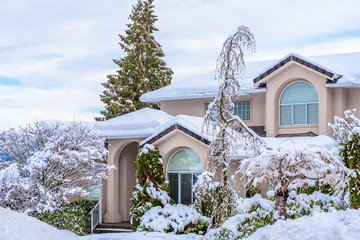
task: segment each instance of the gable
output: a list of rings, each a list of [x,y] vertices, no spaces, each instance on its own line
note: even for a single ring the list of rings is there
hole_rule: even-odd
[[[335,73],[335,72],[310,61],[294,54],[291,54],[286,57],[278,62],[274,65],[253,79],[254,85],[258,87],[264,87],[267,81],[268,80],[285,70],[291,65],[296,64],[316,73],[326,78],[328,83],[334,83],[342,76]]]
[[[204,144],[209,145],[210,141],[202,136],[201,136],[193,131],[177,123],[176,123],[171,126],[160,132],[153,135],[146,139],[141,143],[140,147],[144,146],[146,144],[153,144],[157,142],[165,140],[177,131],[184,133],[188,136],[197,140],[203,143]]]

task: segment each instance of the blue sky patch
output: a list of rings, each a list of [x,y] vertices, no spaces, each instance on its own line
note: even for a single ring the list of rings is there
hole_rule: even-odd
[[[18,79],[6,77],[4,76],[0,76],[0,85],[4,85],[15,86],[20,85],[20,81]]]
[[[42,61],[56,58],[60,58],[63,56],[60,54],[45,54],[43,55],[39,55],[34,57],[34,59]]]

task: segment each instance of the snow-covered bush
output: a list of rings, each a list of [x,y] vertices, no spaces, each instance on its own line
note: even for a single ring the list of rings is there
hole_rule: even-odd
[[[340,148],[340,155],[342,158],[346,167],[350,168],[352,170],[352,174],[349,174],[349,182],[350,202],[352,208],[360,208],[360,143],[360,120],[355,115],[356,111],[355,109],[352,111],[348,110],[344,112],[346,118],[334,117],[334,124],[329,124],[333,131],[333,139],[339,144]]]
[[[240,165],[239,170],[242,174],[243,181],[249,186],[257,187],[266,184],[269,179],[277,181],[277,185],[275,188],[275,207],[277,211],[277,215],[282,218],[286,219],[286,205],[289,194],[289,185],[296,180],[299,187],[300,186],[311,181],[320,180],[325,184],[329,184],[340,191],[343,186],[344,175],[348,170],[339,159],[326,149],[315,146],[306,146],[287,145],[279,146],[273,149],[263,149],[259,156],[252,158],[245,159]]]
[[[268,199],[264,199],[258,194],[251,198],[240,199],[237,204],[238,208],[238,214],[228,219],[220,228],[214,229],[204,236],[207,239],[241,239],[250,236],[260,228],[274,224],[275,206],[273,192],[269,192],[270,197]],[[332,212],[338,210],[343,210],[345,207],[344,202],[340,197],[327,195],[319,192],[315,192],[309,195],[305,194],[296,194],[296,190],[290,191],[287,207],[287,217],[293,219],[308,215],[312,215],[318,212]]]
[[[0,170],[0,206],[9,207],[15,210],[28,213],[33,211],[40,212],[57,209],[61,206],[70,202],[70,200],[77,196],[87,197],[89,186],[96,184],[102,179],[106,177],[106,172],[110,167],[106,165],[105,160],[108,153],[104,145],[104,140],[91,132],[91,128],[79,122],[47,122],[43,121],[23,128],[6,130],[0,133],[0,152],[6,153],[12,160],[7,162],[6,166]]]
[[[89,212],[94,208],[97,203],[96,201],[91,201],[83,200],[81,201],[72,202],[61,208],[53,211],[47,211],[33,215],[38,219],[51,225],[59,229],[65,229],[73,232],[79,235],[83,235],[87,233],[90,233],[90,229],[86,229],[86,225],[90,223],[91,219]]]
[[[142,231],[169,232],[175,232],[176,234],[193,233],[199,234],[201,235],[205,234],[209,226],[208,218],[204,217],[191,206],[186,206],[181,204],[173,205],[169,204],[163,207],[154,207],[148,211],[144,215],[141,219],[141,223],[139,227]]]
[[[170,197],[168,196],[169,190],[167,183],[165,183],[165,179],[163,171],[163,162],[158,149],[152,145],[146,144],[140,151],[138,155],[135,163],[137,168],[136,177],[136,182],[133,188],[131,200],[134,206],[130,209],[132,231],[136,231],[140,223],[140,219],[147,211],[156,206],[162,207],[170,202]]]

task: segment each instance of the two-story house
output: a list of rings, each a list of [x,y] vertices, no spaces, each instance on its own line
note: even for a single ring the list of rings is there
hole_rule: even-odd
[[[218,93],[218,83],[213,79],[215,74],[211,73],[187,80],[174,82],[167,86],[152,92],[143,95],[140,101],[160,104],[160,110],[144,109],[102,122],[98,123],[96,128],[108,141],[108,147],[110,154],[107,160],[109,164],[114,164],[117,168],[109,172],[108,178],[102,187],[104,222],[117,222],[130,220],[129,212],[131,205],[129,193],[135,180],[135,161],[139,148],[146,143],[150,143],[158,147],[164,161],[164,172],[170,185],[172,199],[179,203],[190,204],[193,200],[192,187],[200,173],[207,168],[206,157],[209,140],[202,132],[201,126],[203,117],[209,104]],[[341,54],[309,57],[303,57],[296,54],[290,54],[279,60],[274,60],[251,62],[246,63],[246,73],[240,81],[240,97],[234,100],[235,113],[250,127],[270,144],[278,144],[285,138],[291,137],[294,141],[308,144],[313,143],[322,145],[331,144],[330,133],[328,123],[333,121],[333,116],[343,116],[344,110],[356,108],[360,110],[360,53]],[[240,183],[238,189],[239,194],[245,193]],[[234,172],[238,164],[234,162]]]

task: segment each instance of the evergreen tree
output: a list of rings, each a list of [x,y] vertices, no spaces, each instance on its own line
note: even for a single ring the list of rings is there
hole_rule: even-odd
[[[360,142],[360,120],[355,115],[356,109],[344,111],[345,117],[346,118],[334,117],[334,124],[329,124],[333,131],[333,138],[340,146],[340,155],[346,167],[352,170],[352,174],[349,174],[348,179],[348,190],[350,194],[349,198],[350,202],[351,208],[357,209],[360,208]]]
[[[138,0],[137,4],[133,8],[130,17],[131,23],[127,24],[128,29],[125,31],[125,35],[119,35],[120,39],[119,43],[125,54],[123,58],[114,61],[120,68],[115,75],[107,75],[108,81],[102,84],[106,88],[101,95],[101,101],[105,103],[105,110],[101,111],[102,117],[95,120],[105,120],[147,107],[158,108],[156,104],[141,103],[139,99],[142,94],[152,91],[167,85],[171,82],[173,72],[170,68],[166,67],[166,64],[162,58],[164,54],[159,43],[155,39],[153,33],[158,30],[154,25],[158,18],[154,14],[154,9],[153,0]]]
[[[163,170],[163,163],[158,149],[153,146],[147,143],[142,149],[137,157],[136,162],[137,171],[136,174],[136,183],[133,188],[132,196],[131,200],[134,206],[130,209],[131,221],[132,230],[135,231],[140,224],[141,217],[149,210],[153,207],[158,206],[163,207],[170,202],[169,192],[169,188],[165,181]]]

